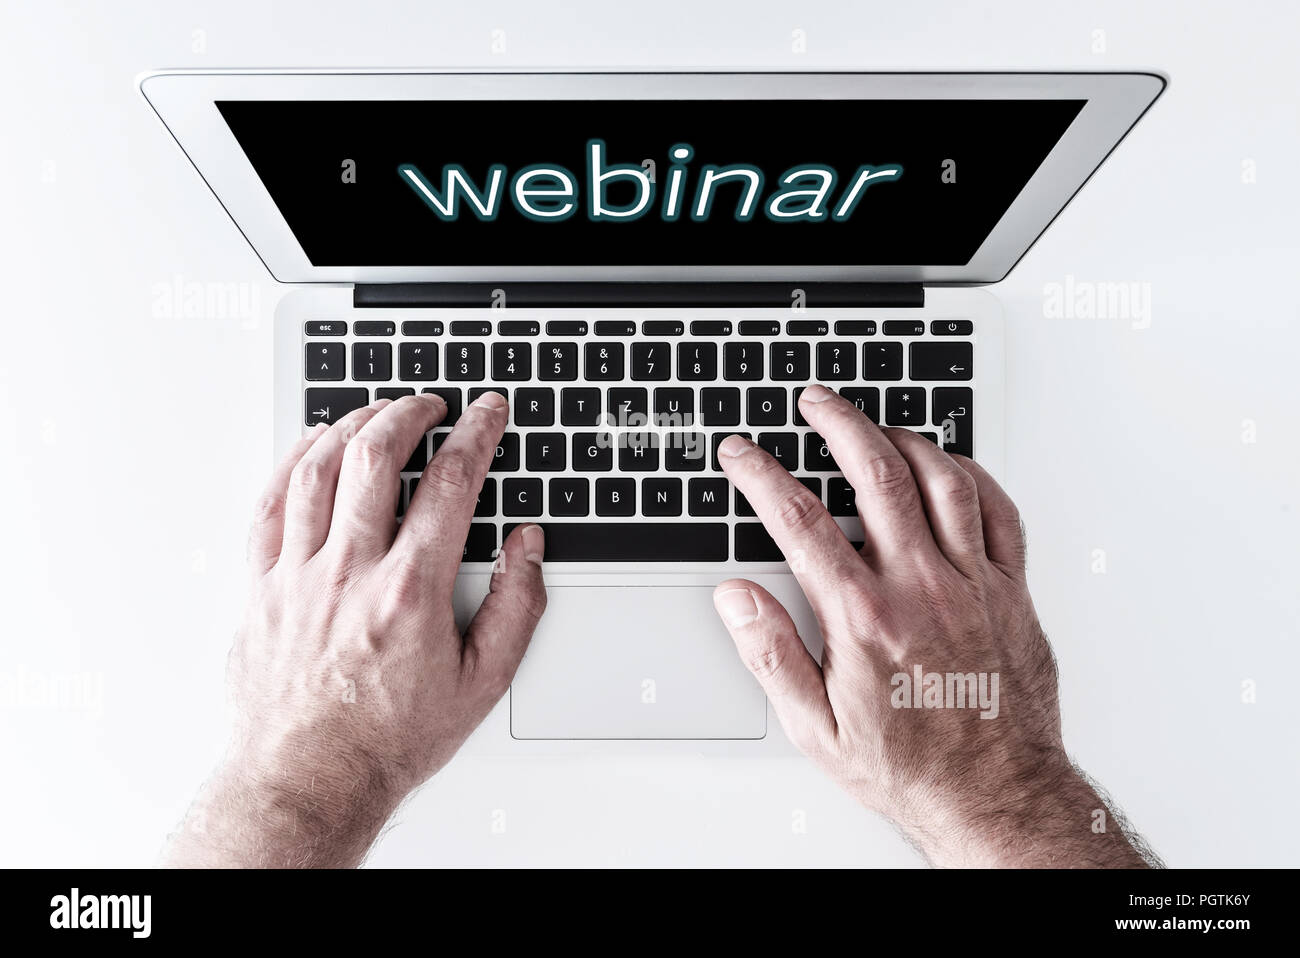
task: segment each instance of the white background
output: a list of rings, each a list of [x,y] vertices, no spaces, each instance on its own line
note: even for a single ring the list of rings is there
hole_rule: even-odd
[[[1173,78],[1166,95],[1007,280],[995,288],[1008,318],[1008,484],[1030,526],[1031,588],[1060,661],[1066,743],[1171,865],[1300,865],[1300,830],[1295,827],[1298,607],[1297,265],[1297,7],[1290,3],[734,3],[264,3],[3,3],[0,33],[0,678],[90,673],[103,679],[100,707],[49,709],[11,698],[0,709],[0,865],[150,864],[224,743],[223,662],[242,602],[246,519],[270,465],[271,316],[279,290],[133,89],[136,72],[159,67],[450,66],[1031,69],[1160,68]],[[408,804],[371,858],[377,864],[919,864],[902,840],[801,762],[680,758],[467,759],[454,762]],[[1150,283],[1153,321],[1046,318],[1044,286],[1075,280]],[[176,283],[244,283],[257,300],[246,316],[169,316],[162,289]],[[797,119],[781,118],[772,134],[797,137]],[[807,54],[791,53],[792,30],[806,31]],[[491,54],[491,30],[505,30],[506,53]],[[1257,703],[1242,703],[1242,681],[1256,682]],[[1105,550],[1106,573],[1093,572],[1095,549]],[[1258,181],[1243,183],[1243,162],[1253,161]],[[1243,442],[1244,420],[1255,423],[1257,442]]]

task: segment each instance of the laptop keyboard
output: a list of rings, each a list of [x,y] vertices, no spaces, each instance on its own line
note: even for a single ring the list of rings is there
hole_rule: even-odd
[[[853,493],[825,446],[798,412],[798,395],[810,381],[833,387],[878,423],[911,428],[955,453],[973,455],[973,322],[966,320],[773,319],[769,320],[512,320],[431,318],[395,320],[311,320],[304,325],[304,426],[333,421],[378,399],[435,391],[447,401],[448,415],[407,462],[395,508],[400,518],[427,464],[466,405],[488,389],[503,393],[511,402],[511,421],[480,494],[463,560],[489,562],[516,523],[539,521],[547,531],[547,562],[782,562],[782,554],[719,468],[715,450],[725,436],[740,432],[780,460],[839,517],[856,517]]]

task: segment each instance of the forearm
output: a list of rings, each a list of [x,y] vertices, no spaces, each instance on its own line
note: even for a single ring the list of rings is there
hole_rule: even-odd
[[[297,868],[356,867],[362,860],[398,803],[383,783],[361,779],[350,782],[314,776],[296,780],[288,775],[256,774],[228,762],[203,788],[180,828],[170,839],[161,862],[164,867]]]

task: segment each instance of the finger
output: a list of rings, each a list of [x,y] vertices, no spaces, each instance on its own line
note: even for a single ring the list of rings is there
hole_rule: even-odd
[[[489,391],[469,405],[423,473],[393,545],[395,551],[420,552],[427,583],[450,582],[459,566],[477,499],[508,420],[508,401],[498,393]]]
[[[284,534],[286,499],[292,471],[317,438],[324,433],[327,425],[322,423],[313,428],[306,436],[298,440],[277,465],[258,502],[255,518],[250,530],[247,549],[247,560],[254,575],[261,576],[270,570],[279,558]]]
[[[362,560],[375,558],[385,553],[392,544],[396,525],[396,494],[403,466],[408,462],[417,443],[425,441],[425,434],[442,420],[448,410],[445,401],[435,394],[401,397],[369,420],[347,445],[343,457],[328,542],[333,548],[346,549],[350,555]]]
[[[761,685],[790,740],[806,754],[815,753],[830,742],[836,734],[836,722],[829,702],[821,669],[807,650],[787,610],[762,587],[748,580],[734,579],[719,584],[714,591],[714,605],[736,644],[739,655]]]
[[[742,435],[727,436],[718,447],[718,461],[728,477],[747,500],[785,557],[814,609],[823,622],[840,620],[843,616],[841,597],[846,583],[869,573],[866,565],[822,504],[820,497],[794,478],[784,466]]]
[[[485,689],[493,702],[500,697],[511,682],[539,620],[546,608],[547,596],[542,570],[544,550],[544,533],[539,525],[529,524],[516,528],[507,539],[498,557],[491,578],[489,592],[466,632],[465,665],[470,681]]]
[[[916,482],[932,532],[940,550],[955,567],[968,574],[974,574],[986,557],[981,521],[979,496],[974,478],[935,444],[908,429],[885,429],[884,433],[907,461]]]
[[[918,490],[909,466],[896,447],[886,439],[880,429],[857,407],[823,385],[811,385],[801,393],[800,410],[812,428],[823,437],[832,456],[852,488],[863,524],[866,553],[886,559],[905,553],[928,552],[936,546],[924,515]]]
[[[391,400],[379,400],[373,404],[350,412],[320,435],[291,471],[286,500],[284,530],[280,561],[303,562],[312,557],[324,544],[328,536],[344,449],[348,441]]]
[[[1019,512],[1011,498],[992,477],[979,464],[964,456],[954,455],[952,460],[974,478],[978,494],[983,534],[989,559],[1009,575],[1023,575],[1025,571],[1026,553],[1024,529]]]

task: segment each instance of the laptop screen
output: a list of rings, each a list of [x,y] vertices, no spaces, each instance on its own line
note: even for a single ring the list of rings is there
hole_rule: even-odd
[[[318,267],[404,266],[966,265],[1085,105],[1084,99],[910,100],[682,100],[217,101],[217,107],[311,264]]]

